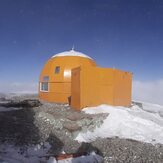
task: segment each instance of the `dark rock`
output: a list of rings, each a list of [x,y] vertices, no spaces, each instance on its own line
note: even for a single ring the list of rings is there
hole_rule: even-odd
[[[33,107],[37,107],[42,105],[40,101],[39,100],[35,100],[27,99],[29,100],[17,101],[9,101],[5,103],[0,103],[0,106],[7,107],[23,107],[28,108]]]
[[[38,100],[24,100],[23,102],[22,100],[22,105],[26,106],[27,107],[37,107],[41,106],[41,102]]]
[[[139,102],[132,101],[132,105],[136,105],[143,109],[143,104]]]

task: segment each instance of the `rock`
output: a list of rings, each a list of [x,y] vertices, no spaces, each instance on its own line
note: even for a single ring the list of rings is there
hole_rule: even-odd
[[[28,100],[18,101],[9,101],[5,103],[0,103],[0,106],[7,107],[24,107],[28,108],[33,107],[37,107],[42,105],[40,101],[36,99],[35,100],[29,99]]]
[[[78,131],[82,129],[78,124],[73,122],[74,123],[70,122],[67,122],[69,123],[64,123],[63,126],[63,128],[67,129],[70,133],[71,132]]]
[[[82,112],[77,112],[71,109],[66,105],[49,103],[41,102],[42,104],[38,108],[34,107],[37,106],[37,102],[33,104],[32,97],[28,97],[28,100],[24,97],[17,98],[13,100],[13,104],[22,104],[25,106],[23,109],[15,110],[8,112],[0,112],[0,141],[1,145],[5,140],[7,143],[11,142],[15,142],[22,147],[23,145],[34,144],[40,144],[40,146],[45,146],[43,145],[47,140],[51,146],[50,154],[57,155],[63,151],[66,153],[73,153],[78,154],[82,152],[89,154],[93,151],[98,154],[104,158],[104,163],[108,163],[123,162],[127,163],[132,162],[154,162],[163,163],[163,145],[161,144],[154,145],[128,139],[121,139],[117,137],[107,138],[99,138],[95,137],[94,141],[85,144],[81,142],[75,141],[74,138],[77,134],[82,132],[93,131],[96,127],[100,126],[108,115],[109,114],[101,114],[89,115]],[[26,106],[31,107],[26,109]],[[160,111],[160,117],[162,114]]]
[[[23,102],[22,100],[22,105],[26,106],[27,107],[36,107],[41,106],[41,102],[38,100],[24,100]]]
[[[73,113],[69,114],[66,118],[72,121],[76,121],[80,120],[84,118],[84,117],[85,116],[80,113]]]
[[[136,105],[140,107],[142,110],[143,108],[143,104],[139,102],[132,101],[132,105]]]
[[[36,114],[36,118],[38,115],[39,118],[50,125],[52,125],[49,127],[61,130],[63,127],[62,123],[62,119],[60,117],[56,118],[52,115],[48,113],[43,112],[39,112],[37,116]]]

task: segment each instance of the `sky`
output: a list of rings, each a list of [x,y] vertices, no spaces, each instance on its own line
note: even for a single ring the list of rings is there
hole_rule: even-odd
[[[99,66],[106,67],[112,67],[132,72],[133,74],[133,97],[137,99],[163,104],[162,96],[163,98],[163,10],[163,0],[13,0],[0,0],[0,92],[22,91],[36,91],[39,75],[46,61],[52,56],[57,53],[70,50],[74,44],[75,50],[88,55],[94,59]],[[153,100],[153,93],[156,94]]]

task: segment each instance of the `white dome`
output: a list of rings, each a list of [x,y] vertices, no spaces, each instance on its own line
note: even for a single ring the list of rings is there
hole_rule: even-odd
[[[94,60],[92,58],[80,52],[78,52],[72,49],[73,50],[63,52],[56,54],[53,56],[51,58],[63,56],[76,56],[88,58],[92,60]]]

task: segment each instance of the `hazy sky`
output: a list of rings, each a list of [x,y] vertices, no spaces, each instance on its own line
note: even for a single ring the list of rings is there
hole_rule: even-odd
[[[114,67],[133,72],[134,76],[134,81],[148,82],[159,81],[163,79],[163,0],[0,0],[0,84],[9,83],[36,83],[38,80],[40,72],[44,64],[53,54],[65,51],[71,49],[74,44],[76,50],[85,53],[94,59],[99,66],[108,67]]]

